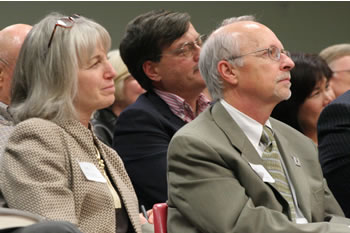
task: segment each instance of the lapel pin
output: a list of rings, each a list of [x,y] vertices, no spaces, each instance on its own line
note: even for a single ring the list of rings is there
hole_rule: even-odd
[[[298,157],[292,156],[293,159],[296,165],[296,166],[301,167],[301,165],[300,161]]]

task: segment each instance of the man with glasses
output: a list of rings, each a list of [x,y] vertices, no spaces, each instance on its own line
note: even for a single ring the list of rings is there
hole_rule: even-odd
[[[315,146],[311,140],[285,124],[270,117],[272,110],[279,102],[287,99],[291,96],[290,85],[290,71],[295,65],[277,37],[268,27],[256,22],[252,16],[242,16],[224,21],[224,25],[213,32],[202,47],[199,64],[200,71],[215,103],[198,117],[178,131],[169,144],[168,157],[168,179],[169,187],[168,214],[168,232],[193,232],[278,233],[284,232],[303,233],[319,233],[350,232],[349,219],[344,218],[343,213],[324,181]]]
[[[152,208],[153,204],[167,201],[167,179],[166,175],[167,159],[167,149],[171,138],[178,129],[195,118],[209,105],[209,101],[202,93],[205,85],[198,68],[199,53],[204,39],[195,29],[190,20],[190,16],[185,13],[173,12],[162,10],[155,10],[136,17],[127,26],[125,34],[120,45],[121,56],[131,74],[146,91],[136,102],[124,110],[118,118],[114,137],[113,146],[123,160],[127,171],[133,183],[140,205],[144,205],[147,209]]]
[[[332,192],[342,208],[346,216],[350,218],[350,185],[349,181],[350,177],[350,119],[349,115],[350,113],[350,44],[338,44],[329,47],[321,51],[320,55],[324,58],[334,73],[330,83],[337,97],[337,98],[324,108],[320,115],[318,122],[318,141],[319,157],[324,175]]]

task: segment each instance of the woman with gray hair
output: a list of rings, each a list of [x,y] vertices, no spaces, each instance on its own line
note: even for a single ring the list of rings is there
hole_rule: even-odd
[[[129,72],[127,67],[124,63],[120,55],[119,50],[113,50],[108,53],[108,59],[115,70],[117,74],[114,80],[115,90],[115,100],[113,104],[107,108],[102,109],[95,112],[91,121],[95,133],[99,139],[109,146],[112,146],[113,136],[117,119],[120,114],[126,107],[135,102],[139,95],[145,92],[145,91]]]
[[[138,212],[138,203],[134,190],[121,160],[115,151],[99,141],[92,131],[89,121],[93,112],[111,105],[114,101],[114,83],[115,71],[106,57],[111,44],[111,39],[107,30],[94,21],[78,15],[67,17],[53,12],[36,24],[27,36],[19,55],[13,79],[11,112],[17,124],[8,142],[3,157],[0,178],[0,186],[9,207],[28,211],[52,220],[64,220],[74,223],[85,233],[141,232],[141,218]]]

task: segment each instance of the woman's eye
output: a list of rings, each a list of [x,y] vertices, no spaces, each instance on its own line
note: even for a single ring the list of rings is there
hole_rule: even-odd
[[[90,67],[93,68],[99,65],[100,64],[100,60],[95,61]]]
[[[326,83],[326,87],[325,85],[326,90],[328,90],[330,86],[329,83]]]
[[[312,93],[310,97],[311,97],[311,98],[319,95],[320,93],[320,91],[316,91]]]

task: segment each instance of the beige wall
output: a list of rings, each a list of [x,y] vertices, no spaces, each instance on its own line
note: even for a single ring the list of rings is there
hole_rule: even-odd
[[[29,1],[21,2],[4,2],[0,1],[0,28],[16,23],[23,23],[34,24],[51,11],[56,11],[68,15],[75,13],[91,18],[105,26],[112,36],[113,42],[113,48],[117,48],[126,24],[134,17],[144,12],[154,9],[166,9],[175,11],[188,12],[192,17],[192,22],[196,28],[201,33],[208,33],[225,18],[245,14],[254,14],[260,22],[270,27],[280,39],[287,50],[294,51],[318,52],[325,47],[332,44],[339,43],[350,42],[350,2],[314,2],[301,2],[276,1],[264,2],[260,1],[256,2],[240,2],[234,1],[230,2],[198,1],[193,2],[189,1],[182,2],[178,1],[163,2],[155,1],[150,2],[146,1],[136,2],[102,1],[90,1],[86,2],[82,1],[77,2],[69,1],[33,2]]]

